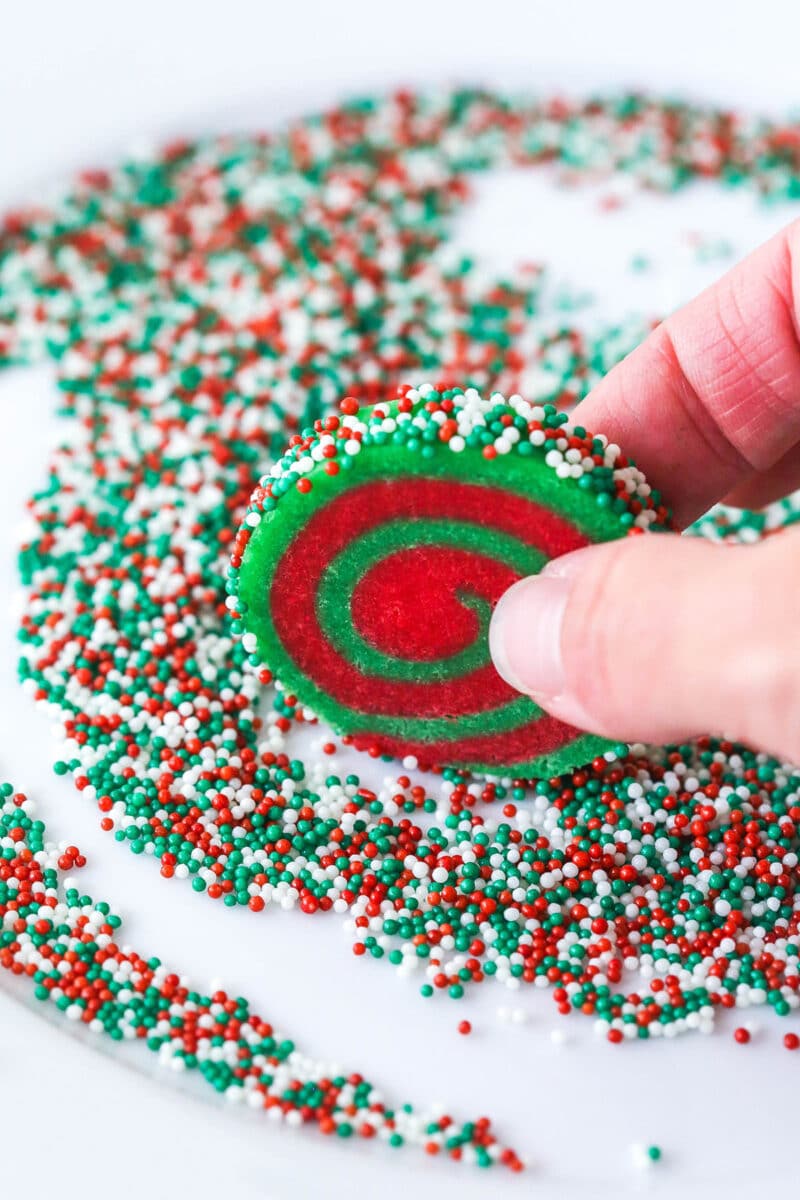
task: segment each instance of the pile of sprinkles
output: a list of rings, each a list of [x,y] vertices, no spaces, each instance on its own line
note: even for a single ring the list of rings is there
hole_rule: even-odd
[[[332,414],[291,439],[288,450],[259,481],[233,545],[228,606],[260,679],[294,693],[358,748],[399,757],[410,768],[448,765],[472,772],[522,778],[558,775],[603,753],[611,743],[555,719],[501,680],[488,658],[488,626],[492,608],[512,583],[541,569],[552,558],[595,542],[671,527],[669,511],[618,446],[573,425],[552,405],[531,404],[518,395],[482,397],[476,389],[401,386],[392,400],[361,410],[353,396],[341,401],[342,417]]]
[[[403,93],[351,103],[269,134],[177,143],[111,170],[86,171],[53,207],[10,213],[0,228],[0,361],[56,360],[64,431],[44,486],[30,501],[34,530],[19,558],[28,600],[20,631],[22,687],[63,731],[57,774],[69,774],[114,838],[216,903],[344,914],[358,955],[380,959],[419,979],[421,994],[459,996],[485,979],[549,989],[560,1012],[591,1015],[612,1043],[711,1029],[720,1010],[764,1003],[785,1016],[800,1005],[800,900],[797,896],[800,775],[794,767],[710,737],[675,747],[606,750],[580,769],[527,784],[513,778],[482,780],[454,769],[420,778],[412,765],[366,763],[371,785],[337,765],[337,743],[323,730],[304,761],[294,752],[298,727],[313,723],[296,697],[258,678],[226,606],[226,566],[254,484],[292,436],[311,437],[344,396],[369,406],[414,381],[524,397],[549,415],[567,410],[653,325],[650,315],[613,326],[576,319],[548,299],[546,271],[532,267],[492,280],[447,244],[473,172],[503,166],[545,166],[566,186],[626,173],[639,186],[669,191],[701,177],[782,199],[800,198],[800,127],[642,97],[542,102],[475,90],[436,97]],[[286,1113],[322,1113],[343,1135],[363,1123],[392,1138],[416,1134],[482,1160],[497,1156],[483,1124],[432,1132],[371,1105],[368,1084],[318,1076],[238,1000],[190,993],[155,962],[113,950],[116,924],[104,907],[58,887],[59,862],[22,798],[12,794],[3,801],[0,847],[1,961],[72,1015],[115,1037],[140,1036],[166,1057],[197,1067],[217,1086]],[[715,512],[697,526],[701,536],[753,541],[796,519],[796,501],[759,516]]]

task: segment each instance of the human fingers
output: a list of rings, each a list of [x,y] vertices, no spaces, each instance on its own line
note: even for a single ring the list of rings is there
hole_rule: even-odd
[[[573,420],[618,442],[670,501],[680,526],[687,524],[738,486],[789,458],[800,437],[800,222],[794,222],[655,329],[643,344],[613,369],[575,410]]]

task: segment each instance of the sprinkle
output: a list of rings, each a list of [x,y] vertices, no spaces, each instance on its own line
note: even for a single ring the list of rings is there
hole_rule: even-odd
[[[662,1159],[662,1149],[656,1144],[647,1145],[640,1143],[636,1143],[631,1148],[631,1155],[636,1166],[640,1169],[646,1169],[651,1168]]]

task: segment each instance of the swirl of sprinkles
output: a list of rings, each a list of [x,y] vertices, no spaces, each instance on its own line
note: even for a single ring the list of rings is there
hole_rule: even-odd
[[[679,746],[606,749],[585,766],[523,785],[512,777],[483,783],[447,765],[438,779],[414,777],[410,761],[372,779],[352,774],[326,729],[300,758],[294,733],[314,720],[295,693],[273,688],[258,661],[272,658],[278,641],[243,640],[231,615],[246,590],[248,502],[259,526],[268,496],[248,500],[260,472],[275,491],[307,456],[313,464],[280,498],[280,511],[341,499],[379,448],[406,465],[442,461],[451,494],[502,466],[522,473],[524,443],[538,466],[592,505],[593,520],[636,524],[642,513],[605,511],[593,489],[604,471],[626,471],[619,458],[572,480],[577,463],[556,443],[539,463],[533,442],[498,429],[480,449],[447,423],[456,382],[477,407],[505,395],[513,428],[521,395],[544,434],[653,327],[652,313],[615,323],[573,315],[551,297],[546,269],[534,265],[494,277],[453,249],[451,234],[475,173],[499,167],[545,167],[567,185],[618,179],[667,193],[699,178],[785,202],[800,197],[800,126],[632,95],[572,102],[463,90],[437,97],[404,93],[355,101],[267,134],[182,142],[79,177],[53,205],[9,213],[0,223],[0,364],[56,361],[61,439],[30,505],[31,530],[19,556],[26,601],[20,627],[22,689],[59,727],[58,774],[69,775],[115,840],[217,905],[341,914],[357,954],[417,978],[421,994],[455,999],[484,981],[549,989],[559,1013],[583,1013],[614,1044],[710,1030],[725,1009],[765,1004],[789,1019],[800,1006],[800,775],[794,767],[717,738]],[[80,865],[76,847],[53,850],[25,800],[5,789],[0,826],[0,964],[67,1015],[114,1039],[134,1036],[204,1074],[218,1090],[251,1091],[274,1113],[328,1111],[319,1127],[348,1136],[368,1094],[355,1079],[309,1072],[231,994],[192,994],[176,973],[115,945],[117,918],[55,877]],[[326,643],[369,654],[388,684],[436,646],[424,670],[481,671],[476,649],[487,605],[512,572],[550,549],[502,528],[463,605],[443,547],[476,568],[468,521],[438,498],[425,512],[442,592],[409,622],[364,615],[394,592],[385,526],[368,529],[338,556],[349,606],[319,604]],[[719,540],[756,541],[799,519],[796,496],[758,515],[715,509],[693,531]],[[434,1148],[484,1164],[519,1161],[492,1144],[483,1121],[430,1132]],[[461,763],[489,767],[536,766],[504,748],[502,764],[471,751],[460,728]],[[432,412],[398,388],[423,380],[444,381]],[[365,1125],[398,1145],[400,1116],[378,1111]],[[392,748],[445,764],[452,756],[413,737]],[[320,475],[314,454],[331,435],[341,471]],[[298,665],[300,629],[288,627],[282,684]],[[424,640],[446,607],[452,635]],[[393,442],[411,425],[419,448]],[[234,577],[224,588],[235,540]]]

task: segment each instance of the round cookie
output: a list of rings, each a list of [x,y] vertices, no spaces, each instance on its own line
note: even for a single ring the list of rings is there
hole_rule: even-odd
[[[292,438],[286,453],[259,482],[235,542],[230,574],[230,607],[254,666],[266,665],[272,677],[358,748],[417,760],[421,766],[451,767],[513,778],[552,777],[601,755],[612,743],[556,720],[504,682],[491,664],[487,634],[492,607],[515,580],[539,571],[549,559],[594,542],[669,527],[669,514],[640,471],[604,438],[570,426],[554,406],[453,388],[441,390],[426,386],[399,389],[397,399],[361,410],[353,398],[343,400],[340,416],[330,416]]]

